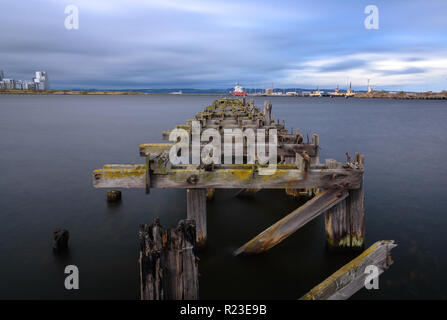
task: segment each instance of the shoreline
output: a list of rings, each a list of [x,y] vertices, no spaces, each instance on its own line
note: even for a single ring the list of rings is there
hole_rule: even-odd
[[[81,90],[77,91],[73,90],[49,90],[45,91],[23,90],[0,90],[0,94],[7,95],[165,95],[180,96],[184,95],[191,96],[227,96],[226,94],[212,93],[184,93],[180,94],[164,93],[150,93],[135,91],[95,91]],[[443,91],[438,93],[430,92],[422,92],[418,93],[412,92],[396,92],[380,91],[369,93],[364,92],[356,93],[350,97],[343,96],[330,98],[349,98],[372,99],[390,99],[413,100],[447,100],[447,91]],[[329,96],[316,97],[296,95],[282,95],[252,94],[247,94],[247,97],[287,97],[291,98],[295,97],[310,98],[314,98],[331,97]]]

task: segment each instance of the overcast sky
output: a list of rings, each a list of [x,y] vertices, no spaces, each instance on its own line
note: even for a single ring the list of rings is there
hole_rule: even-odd
[[[311,1],[191,0],[40,0],[26,1],[0,0],[0,69],[4,70],[6,76],[18,79],[31,79],[35,70],[47,70],[50,76],[52,88],[105,88],[114,89],[137,88],[229,88],[237,81],[246,87],[296,87],[304,88],[346,86],[351,80],[355,88],[365,88],[368,77],[376,88],[438,91],[447,88],[447,0],[317,0]],[[379,30],[368,30],[364,27],[365,9],[369,4],[379,7]],[[75,4],[79,9],[79,30],[65,29],[65,6]]]

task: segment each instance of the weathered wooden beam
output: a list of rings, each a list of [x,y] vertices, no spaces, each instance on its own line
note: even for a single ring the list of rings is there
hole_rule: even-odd
[[[57,252],[61,252],[67,249],[68,249],[69,231],[65,229],[59,229],[53,232],[53,251]]]
[[[397,246],[393,240],[383,240],[375,243],[356,258],[341,268],[320,284],[316,286],[309,292],[302,297],[301,300],[344,300],[349,298],[355,293],[365,286],[365,279],[368,273],[365,273],[366,267],[371,265],[377,267],[380,275],[393,263],[390,253],[391,249]]]
[[[313,157],[318,154],[318,149],[312,144],[305,144],[299,143],[295,144],[289,143],[278,143],[277,154],[279,156],[289,156],[294,158],[297,152],[301,153],[305,151],[309,156]],[[169,152],[170,148],[175,144],[167,143],[161,144],[144,144],[140,145],[139,150],[141,156],[146,156],[152,154],[154,155],[163,153],[164,152]],[[246,144],[242,145],[237,143],[233,143],[233,151],[236,146],[242,149],[245,157],[247,155]],[[259,144],[258,148],[262,148],[266,151],[266,155],[268,155],[269,148],[269,144]],[[224,152],[224,146],[222,143],[221,148],[221,153],[223,158]],[[201,141],[201,148],[210,142],[205,142]],[[191,155],[191,148],[190,153]]]
[[[296,169],[296,165],[277,165],[276,170],[272,170],[270,175],[260,175],[257,168],[245,164],[243,165],[217,165],[213,171],[207,171],[192,165],[184,165],[172,167],[167,171],[160,173],[155,170],[151,173],[150,188],[220,188],[227,189],[236,188],[241,189],[245,188],[256,189],[281,189],[292,188],[299,189],[322,188],[326,189],[335,188],[358,189],[361,185],[363,170],[351,167],[338,169],[312,168],[306,172]],[[107,165],[103,169],[93,170],[93,187],[98,188],[145,188],[146,184],[145,176],[146,172],[145,165]]]
[[[169,151],[173,145],[173,143],[160,143],[158,144],[142,144],[139,146],[140,150],[140,155],[142,156],[146,156],[150,154],[159,154],[165,151]]]
[[[233,254],[237,255],[243,253],[261,253],[271,248],[279,243],[292,234],[297,230],[319,215],[323,212],[340,202],[348,196],[348,190],[332,189],[330,190],[324,190],[312,199],[308,201],[302,206],[291,213],[236,250]]]
[[[298,136],[294,134],[288,134],[284,128],[283,124],[276,124],[272,122],[270,125],[263,125],[263,120],[258,118],[257,120],[251,120],[251,123],[242,124],[242,120],[238,120],[238,124],[232,124],[222,125],[219,123],[204,125],[202,123],[202,129],[210,128],[214,128],[219,129],[220,134],[223,134],[223,129],[228,128],[239,128],[243,130],[247,128],[260,129],[265,129],[268,133],[268,130],[273,129],[277,129],[278,140],[282,142],[289,143],[303,143],[303,137],[300,135]],[[169,142],[169,137],[172,130],[165,130],[162,134],[162,139]],[[187,125],[182,125],[181,128],[186,130],[187,132],[191,133],[190,127],[189,129]]]
[[[207,224],[206,209],[207,189],[186,189],[187,197],[187,218],[190,220],[194,220],[196,225],[196,241],[198,246],[204,246],[206,242],[207,234]]]
[[[326,159],[325,163],[327,168],[330,169],[334,169],[341,168],[343,167],[343,163],[336,161],[338,160],[330,159]]]
[[[263,112],[265,119],[265,124],[270,125],[270,124],[272,120],[271,114],[272,110],[272,105],[270,101],[266,100],[265,102],[264,100],[264,107]]]
[[[310,163],[310,161],[306,162],[305,161],[302,155],[301,154],[303,153],[296,152],[294,156],[289,156],[281,157],[283,162],[287,164],[291,164],[293,163],[296,165],[297,169],[302,171],[304,173],[308,171]],[[286,187],[285,192],[287,195],[295,197],[299,197],[302,193],[303,189],[299,189],[287,188]],[[304,191],[306,191],[305,188]]]
[[[139,236],[140,242],[140,256],[139,260],[141,289],[140,290],[142,300],[195,300],[199,298],[198,268],[198,259],[196,255],[196,231],[195,222],[191,220],[181,220],[176,229],[164,229],[156,218],[153,224],[140,226]]]

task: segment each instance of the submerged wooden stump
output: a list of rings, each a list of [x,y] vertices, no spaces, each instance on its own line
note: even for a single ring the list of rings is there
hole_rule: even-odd
[[[145,224],[140,226],[139,238],[140,242],[140,254],[139,263],[140,267],[141,297],[142,300],[195,300],[199,298],[198,277],[198,259],[196,255],[196,229],[194,221],[188,220],[181,220],[175,229],[164,229],[160,224],[157,218],[152,225]]]
[[[117,202],[121,200],[121,191],[117,190],[109,190],[111,191],[107,191],[107,201],[110,202]]]
[[[53,250],[57,252],[59,252],[67,249],[68,247],[69,233],[69,231],[64,229],[62,229],[54,231],[53,238]]]

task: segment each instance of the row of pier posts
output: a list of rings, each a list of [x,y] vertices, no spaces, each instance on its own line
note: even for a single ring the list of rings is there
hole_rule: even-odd
[[[365,242],[365,216],[363,182],[360,182],[360,174],[363,181],[364,157],[358,153],[352,163],[349,155],[346,164],[329,159],[320,165],[319,136],[315,134],[305,144],[303,134],[286,131],[284,120],[275,124],[270,101],[265,101],[263,112],[253,105],[255,101],[245,102],[220,99],[195,116],[195,120],[201,121],[203,128],[215,128],[221,130],[225,128],[253,129],[272,128],[278,129],[278,156],[283,169],[283,175],[276,176],[274,181],[267,181],[258,178],[233,187],[257,189],[240,189],[238,196],[253,195],[264,187],[284,188],[286,193],[295,197],[304,196],[313,197],[304,204],[235,251],[235,255],[245,253],[258,253],[268,250],[283,240],[320,214],[325,213],[326,246],[332,250],[363,250]],[[107,165],[94,173],[94,186],[99,187],[122,186],[126,188],[135,187],[145,187],[148,194],[151,187],[178,187],[186,189],[187,206],[186,220],[182,220],[175,229],[163,229],[158,220],[150,225],[142,225],[140,232],[140,245],[141,298],[146,299],[198,299],[198,274],[196,248],[205,246],[207,239],[207,200],[214,196],[214,188],[231,187],[234,177],[225,176],[226,168],[219,168],[211,174],[222,179],[218,185],[214,181],[201,184],[199,188],[191,187],[198,182],[198,176],[202,174],[200,168],[172,170],[163,156],[170,144],[146,144],[140,146],[140,155],[146,157],[146,165]],[[186,124],[175,127],[191,131],[192,120],[188,120]],[[192,171],[187,178],[181,174],[184,170]],[[168,138],[171,130],[163,132],[163,139]],[[118,199],[118,194],[109,194],[112,200]],[[303,188],[301,189],[286,189],[289,185]]]

